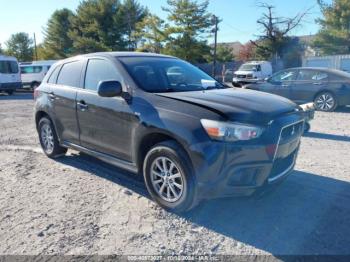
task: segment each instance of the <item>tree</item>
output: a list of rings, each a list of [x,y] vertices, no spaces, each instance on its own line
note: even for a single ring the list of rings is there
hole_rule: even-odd
[[[232,48],[229,47],[224,45],[218,45],[217,50],[217,60],[220,62],[230,62],[234,60],[234,57]]]
[[[169,28],[169,37],[165,52],[174,55],[191,62],[202,62],[205,60],[204,56],[210,52],[210,48],[207,44],[207,40],[202,37],[208,33],[212,24],[210,20],[211,15],[207,10],[209,2],[207,0],[201,3],[191,0],[167,0],[168,6],[162,9],[168,13],[168,20],[173,23]]]
[[[163,50],[164,44],[167,38],[167,32],[165,22],[156,15],[149,14],[149,15],[145,17],[142,21],[137,24],[133,36],[134,39],[137,39],[137,42],[140,42],[140,45],[137,50],[140,51],[144,51],[156,53],[161,53]]]
[[[147,16],[148,12],[147,8],[146,8],[142,6],[135,0],[125,0],[121,8],[121,12],[123,19],[122,18],[123,25],[122,25],[125,30],[125,36],[127,44],[127,49],[130,50],[135,50],[137,47],[137,43],[138,39],[134,37],[137,36],[134,34],[136,30],[137,24],[138,24]]]
[[[250,42],[249,42],[242,46],[242,47],[240,51],[239,52],[238,59],[241,61],[248,61],[254,59],[256,55],[256,46]]]
[[[68,34],[73,42],[74,52],[77,53],[87,53],[101,51],[125,50],[126,43],[123,38],[125,31],[123,27],[123,17],[120,0],[88,0],[86,1],[82,1],[78,7],[76,15],[72,19],[72,28],[70,29]]]
[[[341,54],[346,54],[350,53],[350,0],[336,0],[332,1],[332,4],[325,4],[322,0],[317,0],[321,8],[324,18],[317,20],[321,27],[313,44],[314,47],[319,48],[322,53],[326,55]]]
[[[11,35],[10,39],[5,43],[6,47],[6,54],[16,57],[19,61],[32,61],[33,59],[33,41],[29,36],[27,33],[22,32]]]
[[[3,51],[1,43],[0,44],[0,54],[3,54]]]
[[[41,49],[41,57],[45,59],[59,59],[68,57],[74,53],[73,47],[73,43],[72,39],[68,36],[68,32],[72,26],[72,20],[74,16],[73,12],[66,8],[59,10],[55,11],[49,20],[46,28],[44,31],[44,36],[45,36],[42,48]]]
[[[302,24],[303,18],[307,15],[308,11],[302,12],[297,14],[293,17],[289,18],[276,16],[274,12],[275,7],[265,3],[263,3],[258,6],[266,10],[266,11],[257,22],[261,27],[262,34],[258,36],[258,41],[251,41],[253,45],[255,45],[257,49],[257,55],[265,59],[270,59],[280,57],[284,54],[283,53],[284,47],[289,40],[288,35],[296,28]]]

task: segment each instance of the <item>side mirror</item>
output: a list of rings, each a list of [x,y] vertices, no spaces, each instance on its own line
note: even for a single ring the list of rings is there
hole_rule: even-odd
[[[122,86],[120,82],[118,81],[113,80],[111,81],[100,81],[98,85],[98,95],[102,97],[114,97],[121,96],[122,92]]]

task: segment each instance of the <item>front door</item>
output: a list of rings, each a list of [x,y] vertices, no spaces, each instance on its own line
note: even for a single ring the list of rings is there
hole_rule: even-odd
[[[112,80],[116,80],[122,83],[122,80],[115,66],[111,61],[98,58],[90,58],[87,64],[85,79],[84,89],[79,91],[77,95],[77,112],[80,129],[80,141],[82,146],[91,150],[111,155],[120,159],[127,161],[131,161],[131,140],[132,120],[134,117],[128,103],[124,98],[120,97],[107,98],[98,96],[97,91],[98,85],[100,81]]]
[[[271,93],[285,97],[290,99],[291,97],[291,89],[294,83],[296,76],[297,72],[298,71],[293,69],[291,70],[285,70],[275,74],[268,80],[268,84],[264,86],[265,90],[261,90],[263,91]]]

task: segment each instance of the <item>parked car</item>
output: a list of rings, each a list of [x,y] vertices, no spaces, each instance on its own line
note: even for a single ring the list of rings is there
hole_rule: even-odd
[[[27,63],[22,63],[20,64],[22,83],[23,87],[29,87],[33,90],[39,86],[46,74],[50,68],[56,61],[52,60],[50,61],[38,61]]]
[[[271,63],[266,61],[251,61],[253,62],[248,62],[243,64],[239,69],[239,70],[235,72],[232,81],[233,86],[237,87],[241,87],[243,85],[251,83],[255,83],[264,79],[271,76],[273,72]]]
[[[47,157],[55,158],[64,155],[68,147],[83,152],[134,173],[142,173],[149,193],[159,205],[169,210],[177,212],[190,209],[204,199],[226,196],[251,195],[257,190],[280,182],[292,172],[295,164],[304,127],[304,114],[301,108],[291,101],[281,97],[248,90],[227,88],[197,68],[188,63],[173,57],[146,53],[111,52],[84,55],[60,61],[51,68],[40,87],[35,90],[35,119],[41,145]]]
[[[255,90],[276,94],[287,98],[299,104],[314,102],[316,109],[320,111],[334,111],[339,106],[345,106],[350,104],[350,74],[341,71],[322,68],[293,68],[278,72],[263,82],[252,85],[245,86],[245,88]]]
[[[21,80],[18,63],[17,59],[14,57],[0,55],[0,93],[3,92],[7,93],[8,95],[12,95],[15,91],[17,88],[21,88]]]

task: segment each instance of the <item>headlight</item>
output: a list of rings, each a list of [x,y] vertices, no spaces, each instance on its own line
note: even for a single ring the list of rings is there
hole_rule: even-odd
[[[212,139],[217,140],[230,142],[239,141],[245,141],[255,139],[261,136],[263,132],[263,128],[255,126],[238,123],[232,123],[222,122],[204,119],[202,118],[201,123],[207,133]]]

